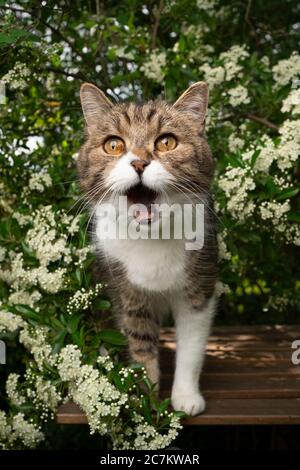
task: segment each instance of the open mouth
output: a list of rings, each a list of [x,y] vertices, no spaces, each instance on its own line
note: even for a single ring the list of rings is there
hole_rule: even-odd
[[[150,223],[154,218],[154,214],[153,209],[150,205],[154,204],[158,194],[156,191],[152,190],[141,183],[140,183],[135,186],[131,187],[125,194],[128,198],[128,202],[131,206],[133,203],[135,207],[134,214],[134,218],[140,223]]]

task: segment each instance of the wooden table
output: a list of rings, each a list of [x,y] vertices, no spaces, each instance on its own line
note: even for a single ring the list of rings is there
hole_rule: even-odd
[[[183,420],[183,425],[285,425],[300,424],[300,365],[293,365],[291,359],[293,350],[291,346],[294,339],[300,339],[300,325],[288,326],[237,326],[215,327],[208,343],[205,366],[201,380],[201,388],[207,402],[207,407],[204,414]],[[170,397],[171,382],[174,368],[175,338],[173,328],[164,328],[161,334],[161,396]],[[75,403],[68,403],[59,407],[57,415],[57,422],[61,424],[87,424],[86,417]]]

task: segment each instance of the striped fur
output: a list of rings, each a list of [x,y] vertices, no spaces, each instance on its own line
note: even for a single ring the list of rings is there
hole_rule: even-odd
[[[159,383],[158,348],[159,329],[163,314],[171,309],[176,320],[179,349],[178,349],[175,379],[173,390],[173,406],[195,415],[204,409],[204,401],[198,390],[198,382],[204,355],[205,345],[215,310],[214,294],[217,275],[217,247],[213,206],[210,194],[210,187],[213,171],[213,161],[209,147],[203,133],[208,94],[207,86],[200,81],[188,89],[175,104],[159,101],[151,101],[144,104],[128,103],[112,104],[94,85],[84,84],[81,91],[81,99],[86,122],[86,141],[81,150],[78,161],[78,172],[80,183],[93,211],[106,201],[114,202],[122,193],[122,188],[129,188],[140,179],[159,194],[160,202],[201,202],[205,204],[205,234],[204,247],[198,251],[185,251],[183,242],[176,240],[130,240],[104,241],[95,235],[98,222],[96,215],[93,219],[93,236],[97,249],[98,259],[96,271],[97,280],[107,284],[117,323],[128,337],[130,357],[134,360],[144,364],[153,383]],[[109,136],[119,136],[125,143],[125,154],[114,158],[105,152],[103,145]],[[176,137],[178,143],[175,149],[166,153],[155,150],[154,142],[163,134],[171,134]],[[137,176],[131,165],[133,159],[147,160],[148,165],[141,176]],[[188,331],[190,347],[183,348],[183,339]],[[181,374],[185,375],[185,383],[181,383]],[[185,321],[189,322],[190,328],[186,329]],[[179,313],[177,305],[182,305]]]

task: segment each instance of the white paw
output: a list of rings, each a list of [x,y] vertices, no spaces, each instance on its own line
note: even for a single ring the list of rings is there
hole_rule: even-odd
[[[193,416],[203,412],[205,409],[205,401],[203,397],[200,393],[181,393],[173,392],[171,400],[173,408],[178,411],[184,411],[188,415]]]

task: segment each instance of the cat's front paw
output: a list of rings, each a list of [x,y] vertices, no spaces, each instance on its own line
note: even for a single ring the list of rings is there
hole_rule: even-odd
[[[203,397],[200,393],[179,393],[173,392],[171,400],[173,408],[177,411],[184,411],[188,415],[193,416],[202,413],[205,409],[205,401]]]

